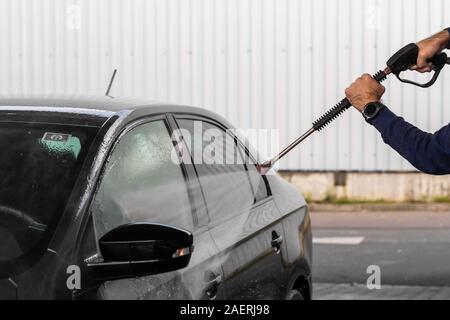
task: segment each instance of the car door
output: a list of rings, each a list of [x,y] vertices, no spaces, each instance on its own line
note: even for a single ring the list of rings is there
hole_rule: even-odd
[[[79,298],[94,297],[108,299],[181,299],[224,298],[224,289],[217,287],[211,288],[212,274],[218,277],[223,277],[217,249],[208,230],[206,220],[201,216],[206,216],[203,199],[198,198],[201,194],[196,176],[193,180],[191,170],[183,164],[177,156],[183,146],[178,144],[172,139],[170,123],[170,119],[164,116],[140,121],[131,125],[119,138],[108,159],[91,206],[89,221],[82,241],[80,259],[85,262],[94,259],[102,259],[95,243],[107,232],[123,224],[138,222],[158,223],[180,228],[193,232],[194,242],[194,249],[189,265],[181,270],[155,275],[129,279],[111,280],[98,283],[92,279],[82,284],[85,288],[78,296]]]
[[[287,276],[283,261],[285,252],[283,241],[284,233],[280,214],[271,197],[267,182],[256,170],[254,163],[249,163],[246,149],[240,144],[235,136],[219,123],[209,119],[196,118],[179,115],[176,122],[184,132],[185,140],[189,146],[202,189],[204,193],[210,220],[209,229],[220,253],[227,295],[231,299],[280,299],[285,297]]]

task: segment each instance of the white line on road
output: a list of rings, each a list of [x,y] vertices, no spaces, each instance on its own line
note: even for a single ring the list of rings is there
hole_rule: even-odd
[[[341,245],[357,245],[361,244],[364,240],[364,237],[325,237],[323,238],[313,238],[313,243],[316,244]]]

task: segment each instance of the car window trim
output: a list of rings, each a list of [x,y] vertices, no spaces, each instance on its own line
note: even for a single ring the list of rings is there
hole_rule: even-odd
[[[211,218],[209,213],[203,188],[200,181],[197,168],[194,164],[193,158],[191,153],[185,141],[184,136],[181,142],[184,149],[189,155],[193,170],[192,174],[197,184],[202,196],[202,200],[203,208],[205,212],[205,216],[206,220],[206,226],[211,222]],[[175,130],[179,130],[181,129],[173,113],[169,113],[167,116],[169,120],[169,124],[172,128],[172,135]],[[196,228],[203,227],[199,224],[201,212],[196,212],[197,224]],[[181,161],[188,172],[186,165],[185,167],[184,163],[182,158]]]

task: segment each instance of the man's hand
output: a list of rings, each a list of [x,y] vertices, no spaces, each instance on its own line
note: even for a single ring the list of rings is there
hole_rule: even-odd
[[[416,67],[413,69],[422,73],[427,72],[432,72],[432,64],[426,61],[445,49],[450,40],[450,35],[448,31],[446,30],[438,33],[428,38],[418,42],[417,45],[419,48],[419,53]]]
[[[369,103],[374,102],[379,102],[385,91],[385,87],[378,83],[370,74],[364,74],[359,78],[346,89],[345,93],[347,98],[355,108],[362,112],[364,107]]]

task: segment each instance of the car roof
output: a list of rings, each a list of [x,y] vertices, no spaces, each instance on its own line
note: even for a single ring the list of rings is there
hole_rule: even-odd
[[[142,115],[149,115],[163,113],[182,113],[198,115],[212,118],[231,126],[225,119],[212,112],[202,108],[159,102],[150,100],[120,97],[98,96],[81,96],[77,95],[67,96],[68,95],[58,96],[53,95],[51,96],[0,96],[0,111],[36,111],[53,112],[75,114],[79,117],[87,116],[91,117],[97,117],[103,119],[107,119],[114,115],[119,114],[123,115],[135,113]]]
[[[201,108],[160,102],[149,100],[123,97],[66,95],[60,96],[9,96],[5,97],[0,95],[0,115],[11,115],[15,117],[25,116],[25,122],[31,118],[35,121],[45,121],[62,119],[64,123],[91,125],[99,127],[115,115],[122,119],[121,124],[126,124],[128,119],[131,121],[142,117],[168,113],[193,115],[212,119],[220,123],[229,129],[236,129],[233,125],[223,117],[211,111]],[[250,146],[246,137],[238,131],[234,131],[240,140],[244,142],[246,146]],[[254,155],[258,154],[255,150],[251,150]]]

